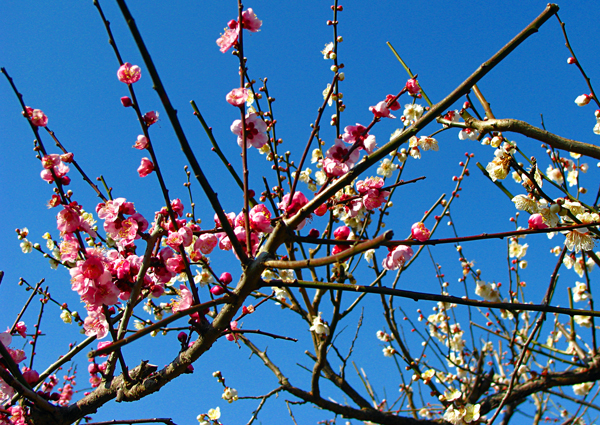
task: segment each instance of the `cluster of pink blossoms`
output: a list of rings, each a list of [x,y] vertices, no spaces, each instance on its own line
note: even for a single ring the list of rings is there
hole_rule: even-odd
[[[249,255],[255,255],[261,238],[265,233],[271,233],[273,229],[271,225],[271,213],[264,204],[258,204],[251,209],[248,214],[250,231],[249,240],[250,240],[251,254],[246,251],[247,241],[248,236],[246,231],[244,214],[240,212],[237,216],[234,212],[226,214],[230,225],[233,229],[236,237],[240,243],[244,250]],[[217,234],[219,239],[218,244],[220,249],[225,250],[231,250],[232,246],[229,237],[223,232]],[[216,226],[221,227],[221,223],[216,214],[214,218]]]
[[[48,118],[41,110],[32,108],[27,106],[25,111],[27,115],[33,124],[38,127],[46,127],[48,122]]]
[[[69,185],[71,180],[66,174],[70,171],[69,167],[65,164],[73,161],[73,153],[68,153],[63,155],[53,154],[45,155],[41,160],[43,169],[41,173],[41,178],[45,181],[50,182],[54,182],[56,177],[62,185]]]
[[[237,20],[232,20],[228,22],[228,27],[216,42],[219,47],[221,52],[224,53],[227,51],[237,43],[240,29],[240,26]],[[258,32],[262,24],[262,21],[258,19],[254,13],[252,7],[242,12],[242,28],[252,32]]]
[[[356,185],[357,190],[361,196],[364,207],[368,210],[372,210],[381,206],[386,200],[390,193],[389,191],[383,190],[384,180],[379,177],[370,177],[368,178],[357,182]]]
[[[365,150],[368,154],[372,153],[376,146],[376,140],[374,135],[368,135],[364,126],[358,124],[355,126],[347,126],[341,140],[337,138],[332,147],[328,149],[324,158],[319,160],[319,164],[328,177],[338,177],[344,175],[352,169],[358,160],[360,155],[359,150]],[[352,145],[349,149],[343,142]]]

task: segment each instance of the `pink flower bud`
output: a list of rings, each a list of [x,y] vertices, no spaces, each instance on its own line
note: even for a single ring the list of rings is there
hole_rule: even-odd
[[[26,382],[31,385],[35,383],[36,383],[39,378],[39,375],[37,371],[29,369],[30,368],[23,368],[28,370],[23,372],[23,376]]]
[[[570,64],[574,64],[576,63],[576,59],[574,57],[570,57],[567,59],[567,63]]]
[[[320,232],[316,229],[315,230],[314,228],[310,230],[308,234],[308,237],[314,238],[318,238],[320,236]]]
[[[99,369],[97,364],[96,363],[92,363],[88,365],[88,372],[91,374],[95,374],[99,372]]]
[[[185,343],[187,339],[187,334],[183,331],[178,334],[177,338],[181,343]]]
[[[118,69],[117,74],[119,81],[128,84],[132,84],[138,81],[141,77],[141,69],[136,65],[132,65],[129,63],[125,63]]]
[[[133,106],[133,102],[132,101],[128,96],[123,96],[125,97],[121,97],[121,102],[124,107],[129,107]]]
[[[341,226],[334,231],[334,238],[337,240],[347,240],[350,234],[350,228],[346,226]]]
[[[71,152],[68,153],[60,155],[60,160],[66,163],[72,163],[74,156],[75,155]]]
[[[544,229],[548,227],[544,222],[543,219],[542,215],[538,213],[539,214],[533,214],[529,217],[528,222],[529,228],[532,229]]]
[[[46,126],[48,122],[48,118],[47,117],[41,110],[37,109],[33,109],[29,107],[26,107],[26,110],[27,114],[31,120],[32,123],[36,126],[40,127],[44,127]]]
[[[216,285],[212,287],[211,287],[210,291],[213,295],[218,296],[223,294],[224,292],[225,294],[225,290],[223,287]]]
[[[236,29],[237,27],[237,20],[233,20],[233,19],[229,21],[227,25],[230,29]]]
[[[231,283],[232,281],[232,277],[230,273],[226,272],[223,272],[219,279],[224,285],[227,285]]]

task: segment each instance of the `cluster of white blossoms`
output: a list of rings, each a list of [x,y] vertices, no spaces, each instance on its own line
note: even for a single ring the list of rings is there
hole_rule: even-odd
[[[497,149],[494,153],[495,157],[492,162],[488,163],[486,169],[492,181],[501,180],[505,179],[507,177],[510,167],[510,163],[512,159],[512,156],[516,150],[516,145],[507,143],[504,143],[502,147]]]
[[[229,403],[231,403],[238,400],[238,394],[237,390],[234,389],[229,387],[226,387],[222,395],[222,399],[223,399]]]
[[[445,412],[444,411],[443,419],[453,424],[478,423],[481,416],[480,413],[480,405],[478,404],[472,405],[474,404],[467,403],[466,405],[461,407],[457,408],[453,405],[449,405]]]

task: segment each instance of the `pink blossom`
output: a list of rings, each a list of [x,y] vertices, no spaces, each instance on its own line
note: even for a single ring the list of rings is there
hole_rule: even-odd
[[[267,143],[268,139],[266,132],[267,131],[267,127],[263,120],[259,116],[252,112],[245,116],[245,127],[246,147],[252,147],[261,148]],[[243,140],[242,135],[242,120],[235,120],[230,127],[231,131],[238,136],[237,142],[240,147],[242,147]]]
[[[411,230],[411,234],[413,238],[414,239],[423,242],[429,239],[430,237],[430,230],[427,229],[422,222],[417,222],[412,225]]]
[[[61,392],[59,397],[58,404],[61,406],[68,406],[72,398],[73,393],[74,393],[72,385],[68,383],[64,384]]]
[[[43,168],[46,169],[51,169],[55,167],[56,166],[60,165],[61,159],[60,160],[60,155],[56,154],[48,154],[50,155],[45,155],[41,160]]]
[[[141,161],[141,165],[139,166],[137,170],[140,177],[145,177],[154,171],[154,165],[151,161],[151,160],[146,157],[143,157]]]
[[[221,52],[224,53],[226,52],[237,43],[239,30],[237,26],[233,29],[229,28],[215,41],[219,47]]]
[[[11,334],[7,331],[8,332],[4,332],[0,333],[0,343],[1,343],[6,347],[7,347],[11,344],[12,340],[12,338]]]
[[[44,168],[40,175],[43,180],[50,182],[54,181],[55,176],[60,180],[62,184],[66,185],[70,183],[70,178],[66,175],[69,171],[69,167],[61,161],[59,156],[54,157],[53,154],[43,158],[42,160],[42,164]],[[55,158],[58,157],[58,163],[55,165],[50,165],[56,163]],[[52,173],[53,170],[54,176]]]
[[[225,214],[227,218],[230,225],[230,226],[234,227],[234,221],[236,217],[236,214],[233,212],[229,213],[227,213]],[[222,227],[222,226],[217,214],[215,212],[214,219],[215,223],[217,227]]]
[[[411,258],[413,254],[413,250],[408,246],[400,245],[396,247],[390,247],[389,252],[386,258],[384,259],[382,264],[384,269],[389,270],[396,270],[404,266],[405,262]]]
[[[230,91],[226,96],[227,102],[234,106],[239,107],[243,106],[248,99],[249,95],[249,90],[245,88],[237,88]]]
[[[348,149],[340,139],[336,139],[336,140],[333,146],[327,150],[325,158],[322,163],[324,172],[330,177],[337,177],[346,174],[354,165],[359,158],[360,154],[356,148],[348,157],[349,147]]]
[[[26,334],[27,328],[25,322],[21,321],[20,321],[16,324],[15,329],[15,330],[21,337],[26,338]]]
[[[323,167],[323,171],[325,172],[328,177],[338,177],[343,175],[347,173],[350,168],[348,164],[336,159],[330,158],[325,158],[322,163]]]
[[[155,111],[148,111],[143,117],[144,122],[148,127],[157,122],[159,117],[159,113]]]
[[[390,192],[381,190],[385,181],[379,177],[370,177],[368,178],[357,182],[356,186],[359,193],[362,197],[364,207],[368,210],[372,210],[381,206],[385,201]]]
[[[262,24],[262,21],[258,19],[252,8],[248,8],[248,9],[242,12],[242,27],[247,30],[251,32],[258,32]]]
[[[140,67],[136,65],[132,65],[129,63],[125,63],[118,69],[117,74],[119,81],[128,84],[132,84],[138,81],[141,77],[141,71]]]
[[[304,194],[297,190],[294,194],[291,204],[290,201],[290,194],[285,194],[280,203],[278,203],[278,208],[286,212],[289,217],[294,215],[304,206],[308,203],[308,200]]]
[[[146,148],[148,144],[148,139],[143,135],[138,135],[136,143],[132,146],[136,149],[141,150],[146,149]]]
[[[182,217],[183,216],[184,206],[182,202],[179,198],[176,199],[171,201],[171,207],[173,210],[178,216],[178,217]]]
[[[250,227],[255,231],[261,233],[270,233],[273,229],[271,225],[271,213],[264,204],[258,204],[251,209],[249,213]]]
[[[349,126],[345,127],[344,132],[342,138],[346,143],[353,144],[358,144],[358,149],[364,149],[370,154],[374,150],[375,146],[375,136],[365,134],[367,128],[357,123],[356,126]]]
[[[61,256],[61,261],[73,261],[77,258],[79,247],[78,241],[72,233],[66,233],[63,237],[63,241],[59,244],[59,248]]]
[[[544,229],[548,227],[548,226],[544,223],[542,215],[538,213],[531,215],[528,220],[528,224],[530,229]]]
[[[84,277],[88,279],[96,279],[100,277],[104,272],[104,266],[99,257],[92,256],[85,260],[81,266],[81,271]]]
[[[106,337],[108,333],[108,324],[105,317],[103,313],[94,311],[88,311],[88,316],[84,321],[84,328],[86,336],[95,336],[99,339]]]
[[[251,231],[250,234],[250,243],[251,253],[246,252],[247,251],[246,247],[246,243],[247,235],[245,228],[239,226],[234,228],[234,232],[236,236],[242,247],[246,253],[250,255],[254,255],[258,247],[259,239],[256,233]]]
[[[184,285],[180,285],[179,290],[179,298],[172,302],[172,310],[174,313],[190,308],[193,303],[193,298],[192,294],[188,288]]]
[[[376,118],[380,118],[384,117],[391,118],[396,118],[395,116],[391,114],[390,110],[387,105],[387,101],[382,101],[373,106],[369,107],[369,110],[373,113]]]
[[[166,260],[165,264],[168,271],[175,274],[179,274],[185,270],[185,264],[182,257],[181,256],[176,254],[172,257]]]
[[[59,212],[57,216],[57,227],[61,234],[69,233],[73,233],[79,228],[81,220],[79,213],[73,208],[69,206],[64,206],[62,211]]]
[[[104,220],[108,222],[113,222],[117,220],[121,211],[123,205],[127,200],[124,198],[117,198],[113,200],[109,200],[105,203],[99,203],[96,207],[96,211],[98,215],[99,219]]]
[[[218,243],[218,238],[213,234],[201,234],[197,239],[194,245],[194,251],[200,250],[203,254],[207,255],[211,253]]]
[[[395,100],[392,104],[388,106],[389,109],[394,111],[400,109],[401,105],[399,104],[398,100]],[[388,105],[390,101],[395,98],[395,96],[391,94],[387,94],[385,101]]]
[[[29,117],[30,117],[31,121],[35,126],[42,127],[46,127],[48,120],[47,116],[40,110],[39,109],[35,109],[28,107],[26,107],[26,112]]]
[[[405,86],[407,92],[408,91],[411,95],[415,95],[420,92],[420,88],[416,79],[412,78],[407,81],[407,82]]]

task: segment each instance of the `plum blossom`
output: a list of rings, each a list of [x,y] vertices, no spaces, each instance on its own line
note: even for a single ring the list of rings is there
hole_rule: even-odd
[[[236,20],[232,20],[228,23],[228,27],[216,42],[219,47],[221,52],[224,53],[234,46],[237,42],[240,29],[240,26]],[[242,12],[242,27],[251,32],[258,32],[262,24],[262,21],[258,19],[252,8],[250,8]]]
[[[150,111],[146,113],[145,113],[143,117],[144,122],[148,127],[154,124],[158,121],[159,117],[159,113],[155,111]]]
[[[203,254],[207,255],[211,253],[218,243],[218,238],[213,234],[203,234],[199,236],[196,240],[194,244],[194,251],[200,250]]]
[[[385,190],[381,190],[384,184],[384,180],[379,177],[371,177],[357,182],[356,185],[357,190],[362,197],[363,206],[368,210],[372,210],[381,206],[385,201],[390,192]]]
[[[264,204],[258,204],[251,209],[249,213],[250,226],[252,230],[261,233],[271,233],[273,229],[271,225],[271,213]]]
[[[395,116],[391,114],[390,109],[387,105],[387,101],[381,101],[374,106],[369,107],[369,109],[374,115],[377,118],[387,117],[388,118],[396,118]]]
[[[459,132],[459,136],[458,136],[460,140],[467,140],[465,139],[473,140],[477,140],[479,133],[477,130],[469,128],[464,128]]]
[[[239,29],[236,22],[234,28],[230,28],[226,29],[224,33],[215,41],[219,47],[221,52],[224,53],[226,52],[237,43],[238,36],[239,32]]]
[[[407,125],[411,124],[418,120],[422,115],[424,111],[423,106],[416,104],[406,104],[403,114],[404,120],[404,124]]]
[[[40,110],[39,109],[35,109],[28,107],[26,107],[26,112],[30,119],[32,123],[33,124],[38,127],[46,127],[48,120],[47,116]]]
[[[368,154],[372,153],[375,147],[376,143],[375,136],[366,134],[366,127],[362,126],[363,125],[357,123],[355,126],[349,126],[345,127],[344,132],[342,136],[343,141],[349,144],[357,144],[359,149],[364,149]]]
[[[413,148],[417,147],[425,151],[429,150],[438,151],[439,147],[437,140],[431,137],[420,137],[412,136],[409,140],[409,147]]]
[[[141,163],[137,170],[140,177],[145,177],[152,173],[154,170],[154,165],[151,160],[146,157],[142,158]]]
[[[135,65],[131,65],[130,63],[126,62],[118,69],[117,74],[119,81],[128,84],[132,84],[140,80],[141,76],[141,70],[139,66]]]
[[[180,285],[178,292],[179,296],[177,300],[172,300],[172,309],[173,313],[175,313],[190,308],[193,303],[193,298],[192,294],[188,288],[184,285]]]
[[[382,264],[384,269],[389,270],[396,270],[404,266],[404,265],[412,256],[414,252],[410,246],[402,245],[394,247],[389,247],[389,252],[386,258],[384,259]]]
[[[583,382],[585,383],[581,383],[573,385],[573,391],[575,395],[582,396],[586,396],[590,391],[594,385],[594,382]]]
[[[226,387],[222,395],[222,399],[226,400],[228,403],[232,403],[234,401],[238,400],[238,391],[232,388],[228,387]]]
[[[258,115],[253,112],[251,112],[245,116],[245,127],[246,147],[255,147],[259,149],[263,147],[267,143],[268,139],[266,132],[267,131],[267,127],[263,120]],[[231,131],[238,136],[237,142],[240,147],[242,147],[243,139],[242,134],[243,136],[242,120],[235,120],[230,127]]]
[[[312,325],[309,330],[312,332],[313,331],[318,335],[325,335],[325,336],[329,335],[329,331],[330,331],[328,326],[327,323],[322,320],[322,314],[320,311],[317,316],[313,318]]]
[[[414,95],[418,94],[420,92],[420,88],[418,82],[415,78],[410,78],[412,79],[407,80],[405,87],[406,90],[409,94]]]
[[[430,237],[430,231],[426,228],[422,222],[417,222],[412,225],[411,230],[411,234],[413,238],[414,239],[423,242],[429,239]]]
[[[250,95],[250,91],[245,88],[237,88],[230,91],[226,96],[227,102],[234,106],[239,107],[243,106],[245,102],[249,99]]]
[[[75,232],[80,226],[81,220],[79,213],[77,210],[70,206],[64,206],[62,211],[59,212],[57,216],[57,227],[61,234],[62,235]]]
[[[393,173],[398,167],[398,165],[391,162],[390,158],[385,158],[380,164],[378,168],[377,169],[377,174],[385,178],[387,178],[391,177]]]
[[[148,144],[148,139],[143,135],[139,135],[134,145],[132,146],[136,149],[141,150],[146,149],[146,148]]]

